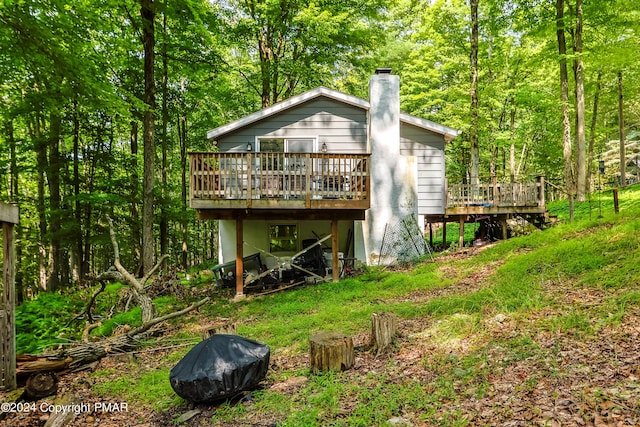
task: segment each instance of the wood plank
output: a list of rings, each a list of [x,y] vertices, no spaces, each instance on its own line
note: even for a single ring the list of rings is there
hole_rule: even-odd
[[[3,258],[2,262],[3,278],[3,293],[2,303],[4,314],[1,324],[2,329],[0,336],[2,343],[0,347],[3,351],[0,357],[2,361],[3,382],[2,386],[9,390],[15,389],[17,385],[16,376],[16,356],[15,325],[15,254],[14,231],[14,223],[2,222],[2,229],[3,232],[2,237]]]
[[[0,222],[4,222],[14,224],[19,224],[19,208],[16,206],[4,203],[5,202],[0,202]]]
[[[290,210],[258,210],[254,209],[250,210],[243,209],[239,210],[231,210],[201,209],[197,211],[197,219],[202,220],[234,220],[239,217],[248,220],[330,220],[335,218],[341,220],[365,220],[365,210],[298,210],[294,209]]]

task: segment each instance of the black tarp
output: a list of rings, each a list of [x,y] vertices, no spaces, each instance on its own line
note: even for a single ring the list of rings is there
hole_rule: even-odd
[[[170,382],[173,389],[178,395],[186,400],[194,402],[202,402],[220,400],[232,397],[242,391],[255,388],[266,375],[268,368],[270,353],[269,347],[262,343],[234,335],[216,334],[198,344],[186,354],[170,372]]]

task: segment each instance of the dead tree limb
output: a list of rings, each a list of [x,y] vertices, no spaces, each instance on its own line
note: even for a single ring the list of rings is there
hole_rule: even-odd
[[[119,245],[115,233],[112,219],[108,217],[109,225],[109,231],[114,253],[114,265],[117,271],[122,277],[122,281],[129,286],[133,294],[141,309],[142,315],[142,320],[143,324],[148,322],[155,317],[157,311],[150,297],[145,292],[144,287],[145,283],[157,270],[168,257],[168,255],[163,255],[153,268],[140,280],[126,270],[122,265],[120,261]]]
[[[71,360],[67,366],[71,368],[94,362],[110,354],[124,353],[132,351],[139,347],[143,340],[158,331],[152,330],[156,325],[173,318],[178,317],[198,308],[208,302],[210,298],[207,297],[181,310],[154,318],[138,327],[132,329],[126,333],[95,342],[83,343],[73,347],[65,349],[54,355],[49,357],[53,359],[64,360]]]

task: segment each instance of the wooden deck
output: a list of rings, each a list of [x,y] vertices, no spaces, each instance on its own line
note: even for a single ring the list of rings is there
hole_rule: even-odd
[[[507,239],[507,220],[519,215],[541,229],[547,222],[547,215],[545,197],[545,184],[544,177],[540,176],[533,182],[477,184],[479,185],[461,184],[447,185],[445,213],[425,215],[425,224],[459,222],[458,248],[462,248],[464,244],[464,224],[469,222],[486,221],[500,224],[501,230],[501,238]],[[443,226],[443,247],[447,246],[446,226]],[[433,236],[430,232],[430,241],[433,246]]]
[[[510,214],[535,214],[544,213],[546,209],[544,186],[544,177],[538,177],[537,181],[526,183],[521,182],[515,183],[497,183],[475,185],[467,184],[448,184],[445,215],[487,215]]]
[[[241,211],[266,214],[270,212],[287,211],[298,214],[305,211],[321,216],[323,212],[328,214],[332,212],[336,215],[351,211],[353,216],[360,217],[370,206],[369,190],[370,186],[369,154],[285,153],[201,153],[190,153],[190,206],[198,210],[201,217],[224,219]]]

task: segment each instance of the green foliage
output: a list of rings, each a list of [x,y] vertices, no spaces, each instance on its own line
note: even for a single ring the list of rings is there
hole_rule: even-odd
[[[33,300],[27,301],[16,308],[16,337],[18,354],[33,353],[38,353],[60,344],[68,344],[78,340],[84,326],[83,320],[87,318],[73,320],[75,316],[83,310],[93,294],[98,288],[83,289],[75,293],[69,293],[65,295],[59,293],[41,292]],[[127,287],[119,283],[111,283],[106,286],[104,291],[96,298],[92,312],[97,321],[101,319],[101,325],[92,331],[92,337],[104,337],[112,335],[118,327],[131,328],[141,325],[141,311],[139,307],[135,307],[126,312],[117,313],[111,317],[108,317],[123,296]],[[174,296],[165,296],[154,299],[154,304],[160,314],[176,310],[178,302]]]
[[[111,336],[117,328],[123,326],[127,325],[131,327],[141,326],[141,311],[139,307],[132,308],[132,310],[122,313],[116,315],[112,318],[103,321],[101,326],[92,331],[92,335],[105,337],[104,336]]]
[[[78,328],[69,324],[75,314],[81,310],[83,301],[72,296],[66,296],[56,293],[40,293],[34,299],[16,307],[16,354],[40,353],[46,349],[77,340],[79,333]]]

